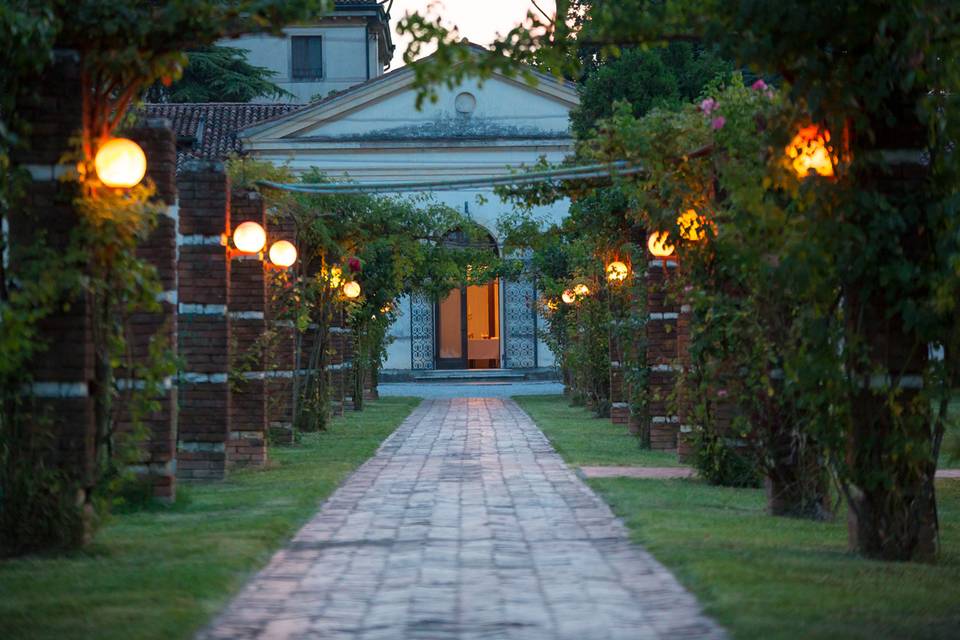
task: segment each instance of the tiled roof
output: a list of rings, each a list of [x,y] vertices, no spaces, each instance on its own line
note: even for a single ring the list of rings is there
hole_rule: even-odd
[[[306,105],[284,104],[219,103],[164,103],[144,105],[144,116],[148,118],[164,118],[172,122],[174,132],[178,139],[178,167],[187,159],[222,160],[233,151],[238,153],[243,149],[236,133],[246,127],[299,109]],[[193,138],[193,144],[188,143]]]

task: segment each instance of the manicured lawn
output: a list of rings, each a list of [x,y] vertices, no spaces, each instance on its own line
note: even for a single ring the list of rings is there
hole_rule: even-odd
[[[579,466],[635,466],[656,467],[679,466],[675,453],[657,452],[641,449],[637,439],[629,434],[625,425],[613,425],[609,419],[596,419],[588,409],[580,407],[571,407],[568,400],[561,396],[518,396],[513,399],[529,414],[548,437],[556,450],[571,464]]]
[[[937,565],[874,562],[861,559],[847,552],[845,519],[841,516],[831,523],[817,523],[766,516],[762,490],[717,488],[692,480],[595,479],[589,482],[628,524],[634,538],[674,571],[680,580],[697,595],[709,613],[740,639],[861,638],[873,640],[900,638],[960,638],[960,481],[950,480],[938,483],[943,554]],[[574,465],[586,457],[605,458],[597,441],[578,448],[583,439],[565,438],[561,454]],[[554,412],[530,412],[548,434],[556,429],[543,419],[565,414],[571,423],[581,419],[582,428],[590,427],[579,410],[567,409],[560,398],[553,397]],[[604,447],[616,441],[603,439]],[[526,410],[530,402],[519,400]]]
[[[88,551],[68,556],[36,557],[0,562],[0,639],[30,638],[165,639],[189,637],[212,616],[258,567],[318,509],[319,505],[351,471],[372,455],[380,444],[420,401],[415,398],[384,398],[359,414],[349,413],[326,433],[306,435],[301,446],[271,449],[272,465],[268,470],[235,472],[227,482],[182,487],[180,502],[172,507],[115,516]]]

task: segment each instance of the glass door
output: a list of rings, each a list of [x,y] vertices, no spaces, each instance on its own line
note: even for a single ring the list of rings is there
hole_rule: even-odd
[[[437,355],[437,369],[467,369],[467,297],[464,290],[459,288],[451,291],[445,299],[438,304],[436,317]]]

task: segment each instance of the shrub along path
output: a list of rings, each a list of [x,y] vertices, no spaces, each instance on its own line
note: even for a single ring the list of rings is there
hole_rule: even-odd
[[[767,516],[762,490],[717,488],[697,480],[609,478],[587,481],[625,521],[633,537],[676,574],[683,584],[701,599],[706,611],[731,631],[734,638],[793,639],[956,639],[960,622],[960,480],[938,481],[938,500],[943,550],[937,565],[866,561],[847,552],[845,514],[841,513],[833,522],[820,523]],[[517,398],[570,464],[599,466],[612,464],[649,465],[649,453],[630,450],[623,427],[611,427],[609,420],[593,419],[584,409],[568,407],[564,397]]]
[[[723,638],[724,632],[701,614],[697,603],[662,566],[628,540],[626,528],[558,456],[540,430],[512,401],[492,397],[452,400],[427,400],[387,441],[376,456],[362,466],[215,621],[202,637],[211,639],[274,638],[507,638],[600,640]]]

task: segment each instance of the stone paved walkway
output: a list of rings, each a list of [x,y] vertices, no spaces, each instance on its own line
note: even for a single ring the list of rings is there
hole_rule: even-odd
[[[695,600],[647,552],[629,543],[624,526],[559,457],[533,422],[509,399],[426,400],[381,447],[380,451],[341,486],[285,550],[280,551],[200,637],[206,639],[266,638],[379,639],[594,639],[723,638],[725,633],[702,614]]]

